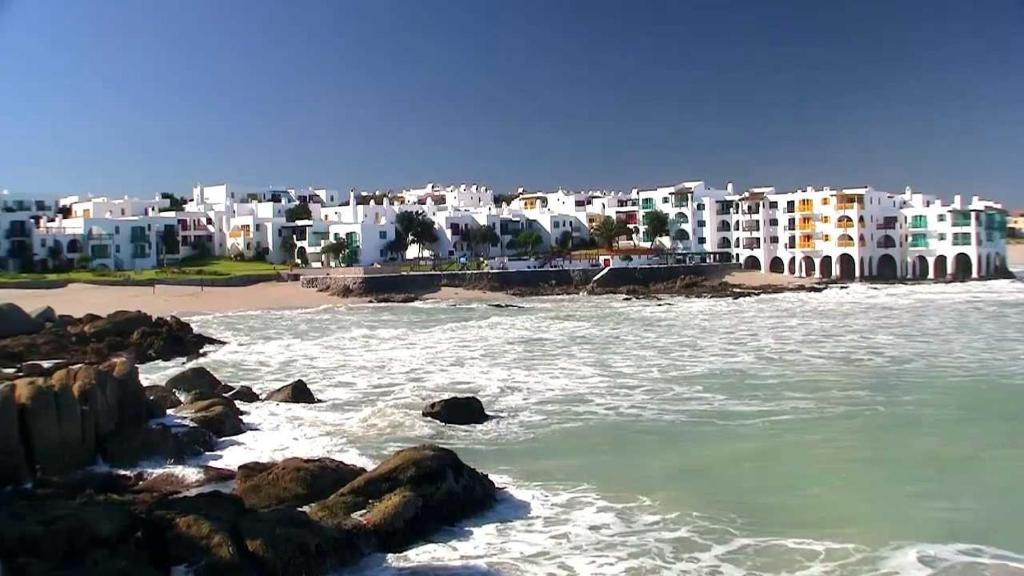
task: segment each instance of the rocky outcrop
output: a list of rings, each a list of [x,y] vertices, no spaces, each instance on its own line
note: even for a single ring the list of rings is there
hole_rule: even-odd
[[[362,520],[379,546],[386,551],[398,551],[443,526],[450,525],[489,508],[496,498],[496,488],[488,477],[463,463],[453,451],[433,445],[424,445],[398,451],[372,470],[355,479],[330,497],[310,507],[310,517],[332,526],[346,526],[352,513],[365,508]]]
[[[175,411],[192,421],[195,425],[208,431],[218,438],[238,435],[245,431],[244,425],[241,419],[241,412],[230,399],[221,396],[217,396],[212,398],[183,404]]]
[[[5,338],[22,335],[29,335],[34,334],[42,330],[44,326],[42,322],[34,318],[18,306],[10,303],[0,304],[0,338]]]
[[[225,385],[205,367],[198,366],[189,368],[173,376],[165,383],[165,387],[173,391],[181,392],[187,394],[202,393],[208,396],[220,393],[219,390]]]
[[[19,428],[18,407],[15,395],[15,385],[11,383],[0,383],[0,486],[15,485],[21,484],[29,480],[29,471]]]
[[[263,400],[270,401],[292,403],[303,403],[310,404],[319,402],[318,400],[309,389],[306,383],[302,380],[298,379],[289,384],[268,393]]]
[[[462,425],[480,424],[486,422],[490,417],[486,412],[481,401],[477,397],[469,396],[465,397],[452,397],[427,404],[422,410],[421,415],[447,424]]]
[[[240,433],[242,428],[238,410],[230,400],[222,398],[193,405],[189,415],[204,427],[150,427],[146,424],[156,409],[164,410],[148,397],[140,382],[137,367],[129,358],[118,357],[97,365],[89,364],[60,368],[48,376],[24,377],[0,384],[0,486],[19,485],[30,479],[65,476],[95,463],[99,457],[109,464],[119,467],[131,466],[143,460],[154,460],[179,463],[213,448],[215,441],[211,432],[221,435]]]
[[[239,402],[251,403],[260,401],[259,395],[253,391],[251,387],[243,385],[226,394],[226,397],[234,401]]]
[[[39,322],[41,326],[47,323],[53,323],[57,321],[57,315],[54,309],[49,306],[43,306],[36,309],[29,313],[32,318]]]
[[[34,360],[65,360],[71,363],[101,362],[114,355],[129,355],[139,362],[166,360],[197,355],[206,345],[221,343],[216,340],[193,332],[188,324],[175,317],[152,317],[142,312],[118,311],[104,317],[88,314],[79,318],[62,315],[44,325],[14,305],[0,305],[0,365],[15,366]],[[41,317],[51,317],[44,310]]]
[[[249,463],[238,468],[236,492],[245,502],[248,507],[256,509],[266,509],[284,506],[299,507],[326,498],[365,472],[363,468],[329,458],[308,459],[296,458],[289,458],[276,463]]]
[[[165,386],[155,385],[144,386],[144,391],[146,396],[149,401],[158,405],[165,410],[172,410],[183,404],[178,397],[173,391]]]

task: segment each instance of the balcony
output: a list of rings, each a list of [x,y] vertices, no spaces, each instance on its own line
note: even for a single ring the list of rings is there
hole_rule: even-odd
[[[812,239],[800,239],[797,245],[798,249],[805,250],[814,250],[816,247],[816,242]]]
[[[887,221],[880,223],[876,224],[876,230],[895,230],[898,224],[894,221]]]
[[[113,234],[105,233],[93,232],[89,232],[86,237],[88,241],[97,242],[108,242],[112,240],[114,236]]]
[[[801,219],[798,226],[798,230],[803,231],[814,231],[814,221],[810,219]]]
[[[855,241],[851,239],[840,239],[836,241],[838,247],[846,248],[850,248],[855,246]]]
[[[760,221],[756,220],[747,220],[742,222],[742,230],[745,232],[751,232],[760,231]]]
[[[813,206],[813,201],[804,201],[802,200],[798,203],[797,210],[798,213],[812,213],[814,209]]]
[[[134,244],[141,244],[149,242],[149,238],[144,230],[135,230],[133,229],[130,235],[130,242]]]
[[[915,238],[909,243],[909,247],[913,249],[924,249],[928,248],[929,244],[927,238],[919,239]]]
[[[841,219],[836,223],[836,227],[840,229],[851,229],[855,227],[855,222],[851,219]]]
[[[760,249],[760,238],[745,238],[742,242],[743,249],[751,250],[752,249]]]
[[[910,229],[925,229],[928,227],[926,219],[915,217],[911,218]]]
[[[12,226],[5,232],[4,237],[8,239],[25,238],[29,237],[29,229],[26,227],[16,227]]]

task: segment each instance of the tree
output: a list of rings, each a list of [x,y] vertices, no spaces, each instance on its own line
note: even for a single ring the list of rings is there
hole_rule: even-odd
[[[177,255],[180,251],[180,244],[175,226],[164,226],[160,239],[160,243],[163,249],[163,253],[166,255]]]
[[[408,238],[397,234],[396,237],[386,243],[385,248],[386,252],[399,258],[399,259],[403,259],[408,248]]]
[[[535,255],[537,246],[540,245],[543,240],[539,233],[533,230],[525,230],[516,237],[516,247],[531,256]]]
[[[88,270],[91,264],[92,258],[88,254],[82,253],[75,258],[74,265],[75,268],[81,270]]]
[[[50,262],[50,267],[55,270],[64,270],[66,267],[66,260],[63,249],[60,243],[55,240],[47,249],[47,256]]]
[[[287,209],[285,212],[286,222],[293,222],[301,220],[308,220],[312,219],[312,214],[309,205],[305,203],[301,203]]]
[[[565,229],[559,236],[557,240],[557,246],[563,251],[569,251],[572,247],[573,240],[571,231]]]
[[[489,247],[500,244],[500,237],[491,226],[487,225],[474,227],[468,236],[469,242],[473,249],[473,253],[476,254],[476,249],[483,246]]]
[[[626,236],[632,238],[633,232],[624,221],[620,221],[608,216],[606,216],[592,227],[591,232],[592,236],[597,240],[600,245],[610,249],[616,242],[619,237]]]
[[[396,241],[401,240],[394,247],[399,247],[404,243],[405,247],[415,243],[418,247],[418,256],[422,257],[423,248],[430,246],[439,241],[434,222],[422,212],[415,211],[401,211],[396,217]]]
[[[644,213],[643,219],[648,233],[651,240],[651,246],[654,247],[660,237],[669,235],[669,219],[666,213],[659,210],[653,210]]]
[[[294,262],[295,258],[296,243],[292,234],[287,234],[281,239],[280,248],[285,256],[285,263],[290,263]]]
[[[321,247],[321,252],[322,256],[327,257],[328,261],[337,265],[348,252],[348,242],[343,238],[339,238],[338,240],[331,242],[324,243]]]
[[[185,198],[179,197],[174,195],[170,193],[160,193],[160,197],[163,199],[166,199],[170,201],[169,208],[172,211],[183,211],[187,202]]]

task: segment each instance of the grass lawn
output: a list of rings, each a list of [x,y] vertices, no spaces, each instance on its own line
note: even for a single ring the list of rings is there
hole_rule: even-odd
[[[135,271],[80,270],[66,272],[42,273],[10,273],[0,272],[0,282],[32,280],[63,280],[67,281],[112,280],[120,279],[129,280],[147,280],[169,278],[180,278],[227,277],[254,274],[268,273],[286,269],[286,267],[258,261],[236,261],[228,259],[215,258],[201,261],[194,261],[158,269]]]

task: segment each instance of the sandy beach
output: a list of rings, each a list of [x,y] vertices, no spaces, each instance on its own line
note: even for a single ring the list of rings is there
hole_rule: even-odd
[[[201,290],[197,287],[160,285],[155,288],[145,287],[102,286],[76,283],[59,289],[0,289],[0,302],[12,302],[27,310],[43,306],[52,306],[58,314],[82,315],[86,313],[107,314],[116,310],[140,310],[153,315],[184,315],[200,313],[310,308],[328,305],[339,305],[368,302],[366,298],[341,298],[303,288],[296,282],[269,282],[246,287],[207,287]],[[470,291],[456,288],[444,288],[439,291],[425,296],[425,298],[458,301],[493,301],[513,298],[505,294]]]
[[[1011,267],[1024,267],[1024,243],[1020,244],[1009,244],[1007,247],[1007,258],[1008,262]]]

